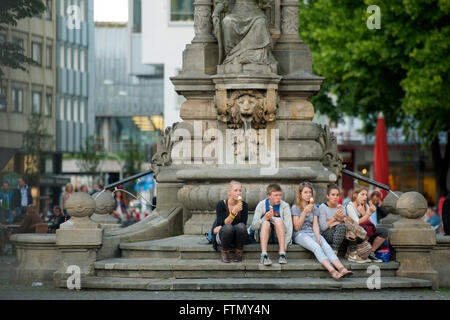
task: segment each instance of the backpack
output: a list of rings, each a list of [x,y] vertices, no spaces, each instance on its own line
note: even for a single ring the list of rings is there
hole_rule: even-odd
[[[217,250],[218,244],[217,244],[215,235],[214,234],[214,228],[218,227],[217,226],[217,220],[216,218],[209,232],[205,234],[206,239],[210,245],[211,243],[216,252]]]

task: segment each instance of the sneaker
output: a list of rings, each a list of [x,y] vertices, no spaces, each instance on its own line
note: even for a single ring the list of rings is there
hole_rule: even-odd
[[[369,260],[370,258],[371,262],[384,262],[380,259],[379,259],[376,257],[374,252],[372,250],[369,256]]]
[[[281,264],[287,264],[287,259],[285,255],[286,254],[280,254],[279,256],[278,263]]]
[[[367,259],[363,259],[358,255],[356,253],[352,253],[347,257],[348,261],[359,263],[366,263],[371,262],[371,261]]]
[[[266,265],[264,266],[269,266],[273,263],[272,262],[269,258],[267,254],[263,255],[262,254],[260,261],[260,263]]]

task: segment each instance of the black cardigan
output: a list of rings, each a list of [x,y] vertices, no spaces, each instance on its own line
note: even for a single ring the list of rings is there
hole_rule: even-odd
[[[228,210],[227,206],[223,200],[219,201],[216,207],[216,214],[217,222],[216,226],[224,226],[225,224],[225,220],[229,215],[230,214]],[[242,204],[242,211],[237,214],[235,218],[231,224],[235,225],[242,222],[243,223],[247,226],[248,212],[248,206],[247,204],[244,200]]]

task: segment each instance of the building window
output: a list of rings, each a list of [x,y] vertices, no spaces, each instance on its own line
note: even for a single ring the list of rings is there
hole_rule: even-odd
[[[68,99],[67,102],[67,106],[66,119],[67,121],[71,121],[72,119],[72,112],[71,103],[71,99]]]
[[[53,68],[52,67],[52,45],[46,45],[46,67],[49,69]]]
[[[133,17],[132,28],[132,32],[137,33],[141,33],[142,22],[141,21],[141,14],[142,0],[133,0]]]
[[[78,122],[78,101],[76,100],[74,100],[73,107],[73,120],[74,122]]]
[[[20,46],[23,50],[24,48],[24,40],[22,38],[14,36],[12,36],[12,43],[17,45]]]
[[[82,100],[80,103],[80,123],[84,123],[85,121],[85,102]]]
[[[42,96],[41,92],[32,91],[32,113],[38,114],[41,113],[41,102]]]
[[[67,49],[67,56],[66,65],[67,69],[71,69],[72,67],[72,48],[70,47],[68,48]]]
[[[51,117],[52,113],[52,95],[51,93],[47,93],[46,95],[45,106],[44,115],[50,117]]]
[[[32,42],[32,58],[40,67],[42,64],[42,44],[36,42]]]
[[[170,19],[171,21],[176,22],[193,22],[194,20],[194,0],[171,0]]]
[[[47,20],[52,20],[52,0],[46,0],[46,7],[45,16]]]
[[[64,46],[60,46],[60,67],[63,68],[65,67],[65,48]]]
[[[64,99],[62,96],[60,99],[60,107],[59,111],[60,115],[60,120],[65,120],[64,111],[65,111],[64,106]]]
[[[1,86],[0,89],[0,95],[2,98],[0,102],[0,111],[6,111],[7,105],[7,96],[6,92],[7,90],[5,86]]]
[[[17,88],[12,88],[11,91],[11,96],[12,110],[13,112],[22,113],[23,111],[23,89]]]
[[[0,34],[0,44],[2,44],[6,42],[6,35],[4,34]]]
[[[78,49],[74,49],[73,54],[73,68],[74,70],[78,70]]]
[[[81,72],[85,72],[85,51],[82,49],[80,49],[80,70]]]
[[[86,17],[85,4],[85,0],[80,0],[80,20],[84,22],[85,20],[86,22]]]

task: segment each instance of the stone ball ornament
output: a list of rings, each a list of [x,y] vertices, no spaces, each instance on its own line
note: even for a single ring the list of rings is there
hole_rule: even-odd
[[[385,209],[386,213],[391,214],[398,214],[396,207],[398,199],[399,199],[391,193],[387,193],[389,194],[385,197],[381,206]],[[393,191],[399,198],[403,193],[404,192],[397,191]]]
[[[428,207],[427,202],[423,195],[417,192],[407,192],[402,194],[398,200],[396,206],[398,214],[403,217],[409,219],[417,219],[423,217]]]
[[[103,192],[100,194],[94,194],[93,197],[95,201],[96,206],[95,211],[96,214],[103,215],[109,214],[113,212],[115,207],[115,201],[112,194],[108,192]]]
[[[96,203],[90,195],[86,193],[82,192],[74,192],[65,203],[65,208],[69,216],[78,218],[87,217],[91,216],[94,212],[96,208]]]

